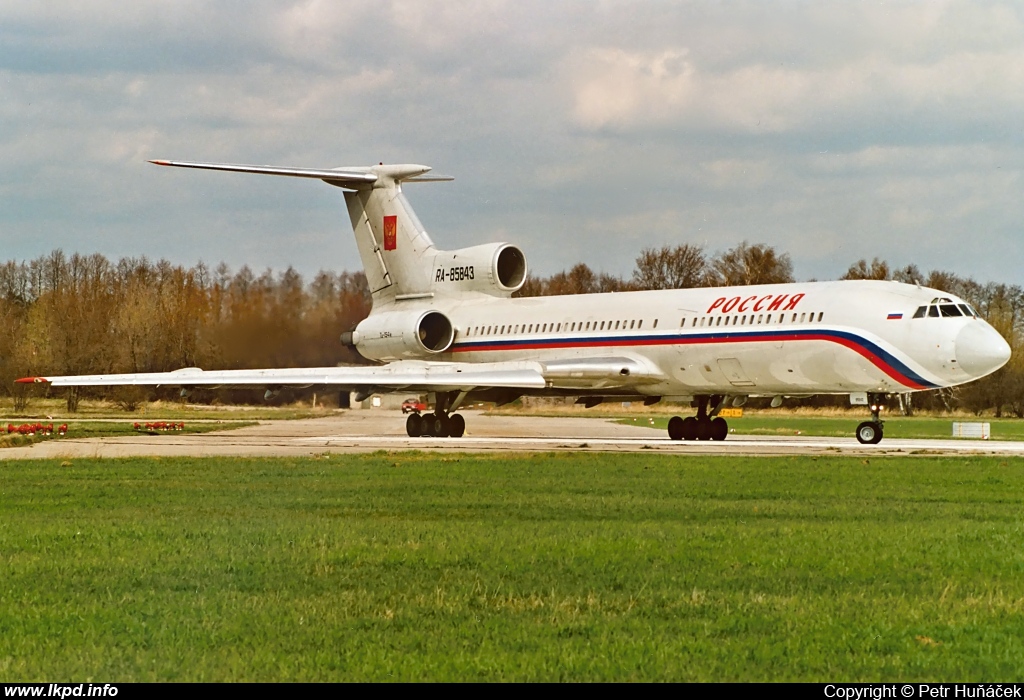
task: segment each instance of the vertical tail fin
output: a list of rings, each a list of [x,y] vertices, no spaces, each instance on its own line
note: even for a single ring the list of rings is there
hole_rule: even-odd
[[[401,185],[403,181],[420,181],[450,179],[423,176],[429,167],[414,165],[392,165],[370,168],[378,177],[372,186],[346,191],[345,197],[354,234],[375,305],[391,301],[396,298],[430,294],[432,286],[433,261],[437,249],[402,192]]]

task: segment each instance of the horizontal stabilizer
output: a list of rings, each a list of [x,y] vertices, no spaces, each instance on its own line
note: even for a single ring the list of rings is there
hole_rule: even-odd
[[[203,163],[162,160],[151,160],[150,163],[166,166],[262,174],[319,179],[341,184],[350,184],[354,186],[373,184],[377,179],[377,175],[364,168],[318,169],[236,164]]]
[[[427,166],[410,164],[404,165],[355,166],[332,169],[297,168],[259,165],[208,163],[162,160],[149,160],[154,164],[165,166],[284,176],[317,179],[342,187],[357,188],[374,184],[382,175],[400,182],[421,182],[450,181],[455,178],[447,176],[425,174],[431,169]]]

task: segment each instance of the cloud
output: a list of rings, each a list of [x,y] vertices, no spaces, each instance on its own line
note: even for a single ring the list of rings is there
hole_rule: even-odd
[[[408,188],[408,196],[438,244],[454,248],[500,237],[521,244],[538,274],[548,274],[583,260],[596,268],[628,275],[640,247],[699,239],[720,250],[744,239],[774,244],[792,253],[798,277],[840,275],[855,258],[879,256],[1011,280],[1018,272],[1008,256],[993,256],[1020,233],[1023,135],[1018,124],[1024,98],[1024,35],[1019,4],[993,2],[813,3],[496,2],[268,0],[40,3],[0,1],[0,240],[8,256],[32,257],[58,246],[83,252],[226,261],[234,267],[352,268],[357,259],[338,191],[313,183],[212,173],[178,173],[148,165],[147,158],[181,158],[325,167],[385,161],[425,162],[458,179],[452,184]]]
[[[1024,91],[1014,88],[1024,83],[1024,50],[953,54],[929,63],[903,63],[881,55],[860,57],[843,64],[824,68],[785,68],[756,63],[720,72],[701,70],[684,46],[651,53],[638,53],[606,48],[590,49],[570,59],[568,82],[574,86],[574,118],[580,126],[593,130],[609,129],[621,131],[667,128],[768,134],[781,132],[861,129],[900,119],[933,121],[937,119],[969,124],[986,123],[1011,110],[1019,112],[1024,105]]]

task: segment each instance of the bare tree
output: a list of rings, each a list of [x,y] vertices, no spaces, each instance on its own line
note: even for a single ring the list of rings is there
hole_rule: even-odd
[[[875,257],[869,265],[865,259],[861,259],[849,267],[848,271],[840,278],[843,280],[889,280],[893,278],[888,263]]]
[[[716,256],[711,264],[717,285],[728,286],[768,284],[793,282],[792,265],[789,255],[784,253],[777,253],[774,248],[765,244],[750,244],[745,241],[734,248]]]
[[[708,286],[709,280],[709,266],[703,247],[691,244],[682,244],[672,248],[666,246],[659,248],[644,248],[636,259],[632,278],[633,286],[638,289],[672,289]]]

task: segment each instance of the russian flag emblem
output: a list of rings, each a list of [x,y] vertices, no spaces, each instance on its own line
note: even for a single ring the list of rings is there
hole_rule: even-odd
[[[887,317],[887,320],[897,320],[902,319],[903,315],[902,313],[889,313]]]
[[[383,216],[383,242],[385,251],[394,251],[397,247],[397,215]]]

